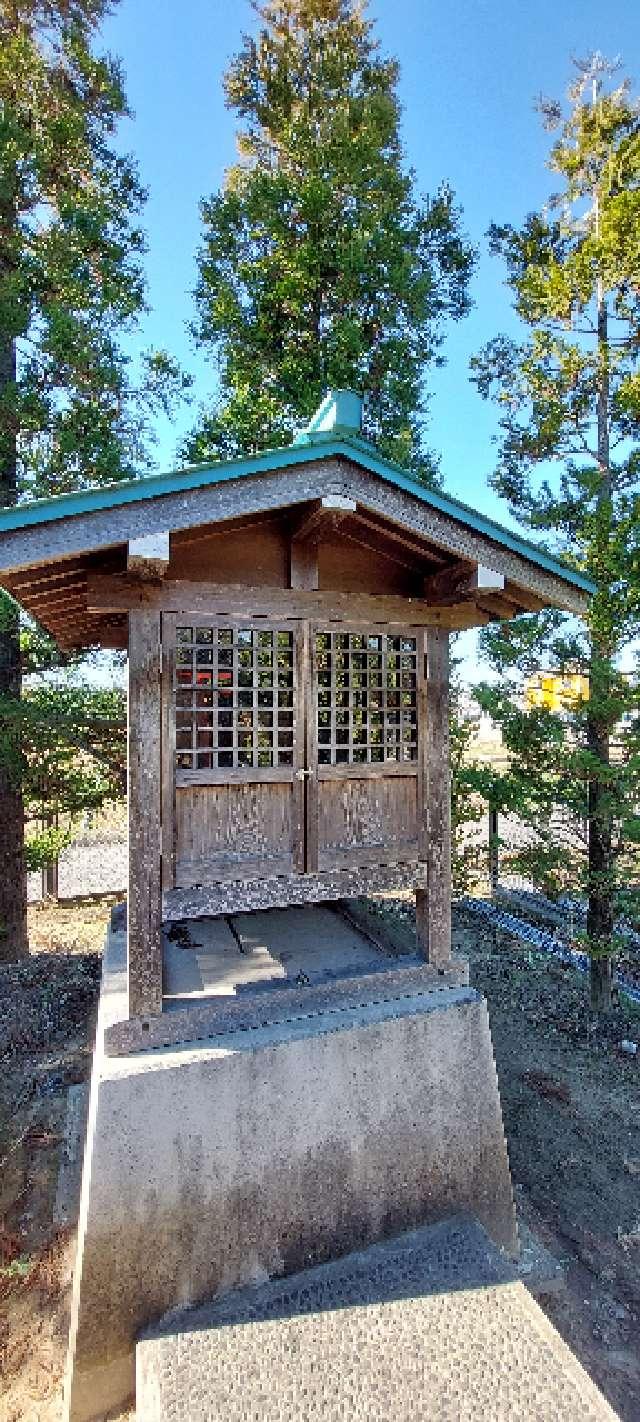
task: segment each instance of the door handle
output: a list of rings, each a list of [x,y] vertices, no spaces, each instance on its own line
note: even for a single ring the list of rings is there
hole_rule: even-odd
[[[312,777],[313,773],[310,769],[302,768],[296,771],[296,779],[303,781],[304,779]]]

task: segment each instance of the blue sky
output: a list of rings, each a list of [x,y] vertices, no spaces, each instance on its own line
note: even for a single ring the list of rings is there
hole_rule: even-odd
[[[468,380],[469,356],[499,330],[515,330],[500,263],[487,255],[484,234],[491,220],[520,222],[526,212],[543,201],[553,181],[544,164],[549,143],[532,105],[538,93],[562,95],[571,72],[571,57],[597,48],[609,57],[621,55],[628,72],[640,87],[640,5],[627,0],[538,0],[537,5],[508,0],[459,0],[447,6],[427,0],[372,0],[370,8],[383,49],[400,59],[404,147],[422,193],[433,191],[442,178],[450,182],[462,207],[467,233],[483,250],[473,286],[474,312],[461,325],[451,327],[446,347],[447,367],[429,378],[432,392],[430,443],[441,454],[446,490],[507,522],[506,510],[485,484],[494,458],[495,409],[483,403]],[[255,22],[248,0],[229,4],[219,0],[122,0],[103,32],[107,47],[122,57],[134,119],[123,128],[123,142],[136,154],[150,195],[146,213],[150,315],[143,330],[145,343],[168,347],[196,377],[196,391],[203,396],[213,388],[213,374],[204,355],[195,352],[187,330],[200,229],[198,200],[221,185],[225,169],[234,159],[234,116],[225,111],[220,78],[242,35]],[[157,458],[161,467],[172,466],[179,437],[194,416],[185,412],[176,426],[161,425]]]

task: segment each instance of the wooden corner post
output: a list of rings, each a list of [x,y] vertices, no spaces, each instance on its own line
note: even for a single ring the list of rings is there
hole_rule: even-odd
[[[451,832],[449,734],[449,632],[433,628],[425,632],[425,695],[422,705],[422,853],[426,874],[426,886],[416,891],[416,913],[418,941],[427,961],[437,968],[447,968],[451,958]]]
[[[162,1010],[161,863],[161,637],[159,612],[147,608],[129,612],[128,755],[128,980],[130,1017],[159,1014]]]

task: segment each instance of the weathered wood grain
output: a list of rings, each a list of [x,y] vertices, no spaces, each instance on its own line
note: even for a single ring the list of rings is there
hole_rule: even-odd
[[[156,610],[136,610],[129,616],[128,766],[128,827],[129,849],[128,932],[129,1010],[131,1017],[160,1012],[162,999],[161,888],[161,790],[160,617]]]
[[[294,630],[294,685],[295,707],[293,753],[293,785],[291,799],[292,833],[292,858],[294,870],[302,874],[306,867],[306,778],[302,773],[306,765],[306,700],[309,681],[309,649],[307,627],[299,623]]]
[[[343,765],[318,765],[317,776],[320,782],[327,780],[362,779],[373,780],[398,776],[403,777],[418,777],[418,767],[416,763],[406,762],[387,761],[378,763],[364,764],[351,764],[347,767]]]
[[[319,786],[318,865],[320,872],[336,868],[348,869],[351,865],[418,860],[417,775],[351,779],[347,772],[353,767],[345,767],[343,778],[321,781]]]
[[[209,886],[220,881],[288,874],[294,871],[294,832],[291,784],[275,783],[258,785],[246,783],[241,785],[195,786],[178,790],[176,796],[176,888],[189,888],[195,885]]]
[[[451,957],[451,879],[449,729],[449,640],[447,632],[437,629],[426,633],[426,719],[423,753],[423,785],[426,832],[425,854],[427,873],[426,888],[416,892],[416,909],[418,937],[427,961],[437,967],[446,967]]]
[[[164,919],[169,922],[209,915],[231,914],[267,908],[320,902],[380,893],[390,890],[415,887],[424,884],[424,866],[407,862],[395,864],[362,866],[350,870],[286,875],[267,878],[220,882],[209,887],[197,887],[187,890],[174,890],[164,895]]]
[[[162,617],[161,622],[161,796],[161,876],[163,893],[175,887],[175,799],[176,789],[175,766],[175,720],[173,700],[173,684],[175,667],[174,656],[173,628],[166,629],[167,618]]]
[[[299,539],[292,537],[290,542],[289,561],[289,586],[294,590],[315,591],[319,588],[318,540],[311,538]]]
[[[176,769],[176,783],[178,787],[195,786],[214,786],[254,784],[285,783],[292,785],[294,778],[294,768],[281,767],[208,769]]]
[[[128,577],[88,575],[87,605],[91,614],[125,612],[134,607],[156,607],[162,610],[222,617],[226,615],[240,618],[260,615],[274,619],[298,619],[311,618],[317,621],[340,621],[355,630],[360,630],[362,624],[389,624],[402,631],[409,625],[457,627],[467,614],[454,608],[439,609],[417,597],[281,589],[236,585],[220,586],[208,583],[166,580],[159,585],[146,585]]]

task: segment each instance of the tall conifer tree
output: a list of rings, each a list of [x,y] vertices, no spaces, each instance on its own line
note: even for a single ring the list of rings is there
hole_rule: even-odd
[[[144,196],[132,161],[118,153],[113,141],[118,122],[128,112],[118,62],[93,52],[100,25],[113,6],[108,0],[0,0],[0,505],[131,475],[144,457],[148,417],[155,397],[163,403],[173,393],[176,371],[163,352],[149,357],[142,384],[135,385],[121,342],[145,306],[141,262],[144,243],[137,219]],[[22,799],[20,785],[20,746],[0,745],[0,958],[18,956],[27,950]],[[0,701],[6,727],[20,722],[11,709],[21,692],[21,652],[17,611],[9,598],[0,600]]]
[[[240,117],[239,162],[228,171],[223,190],[202,203],[204,239],[199,259],[195,337],[217,357],[221,391],[214,407],[205,411],[185,450],[191,459],[207,459],[287,443],[299,422],[310,416],[328,388],[352,387],[367,395],[367,432],[385,455],[431,479],[435,468],[423,445],[424,377],[430,365],[439,363],[445,318],[460,319],[469,307],[468,284],[474,256],[461,235],[459,216],[446,183],[425,203],[417,201],[413,174],[405,168],[399,130],[398,65],[381,56],[361,0],[266,0],[253,6],[258,18],[258,34],[246,36],[225,77],[226,105]]]
[[[609,1005],[617,908],[630,868],[630,849],[640,836],[639,696],[637,674],[621,674],[621,656],[637,644],[640,620],[640,109],[626,82],[616,83],[613,69],[597,54],[579,63],[566,114],[556,102],[541,104],[545,125],[558,133],[548,163],[562,185],[543,212],[531,214],[520,231],[508,226],[491,229],[492,248],[504,257],[517,312],[532,334],[520,343],[498,336],[473,363],[481,394],[497,399],[501,413],[501,458],[493,483],[518,518],[540,531],[594,579],[597,589],[583,630],[557,617],[523,621],[490,636],[493,659],[504,674],[544,667],[581,670],[588,679],[588,698],[567,707],[563,719],[544,709],[519,710],[499,689],[483,697],[503,723],[513,759],[505,795],[537,821],[546,868],[567,858],[563,844],[552,845],[546,817],[555,803],[585,817],[587,828],[584,886],[588,897],[587,944],[591,954],[592,998],[597,1007]]]

